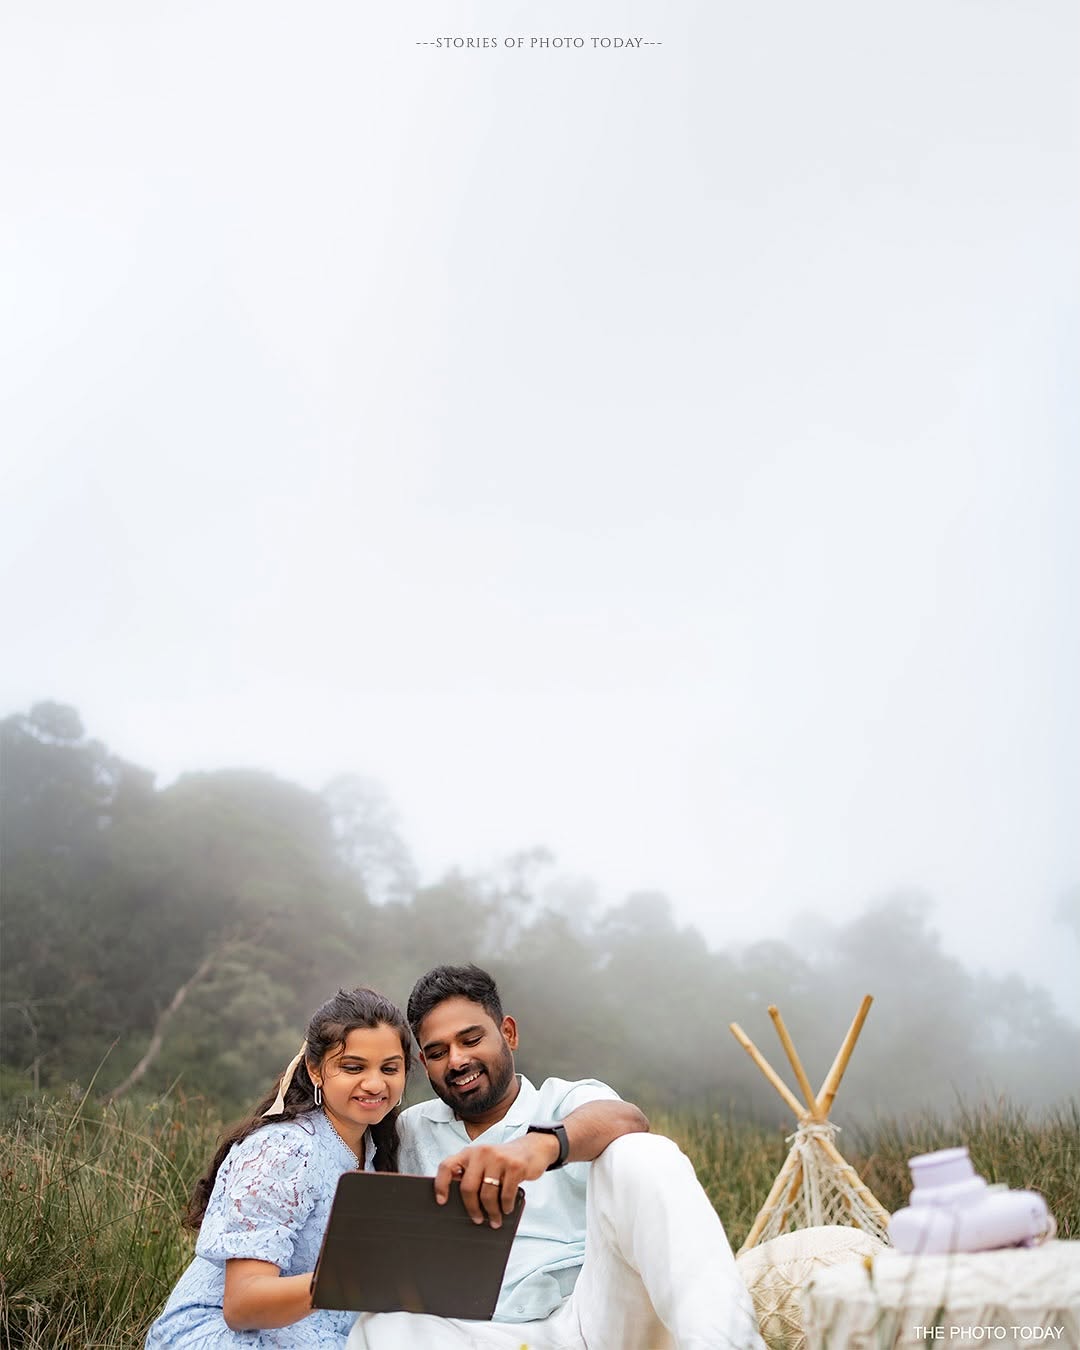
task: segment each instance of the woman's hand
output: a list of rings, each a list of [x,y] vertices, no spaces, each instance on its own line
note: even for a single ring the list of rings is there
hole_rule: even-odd
[[[225,1262],[225,1287],[223,1303],[223,1318],[231,1330],[238,1331],[281,1328],[296,1323],[311,1312],[311,1273],[283,1277],[279,1268],[271,1263],[252,1259],[230,1259]]]

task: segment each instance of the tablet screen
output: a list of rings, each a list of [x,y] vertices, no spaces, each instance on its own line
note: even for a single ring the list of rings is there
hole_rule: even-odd
[[[348,1172],[340,1177],[313,1282],[313,1307],[373,1312],[392,1311],[424,1312],[440,1316],[486,1320],[494,1313],[509,1252],[526,1200],[520,1187],[514,1210],[498,1230],[472,1222],[462,1203],[459,1184],[452,1181],[448,1203],[439,1206],[434,1197],[433,1178],[387,1173]]]

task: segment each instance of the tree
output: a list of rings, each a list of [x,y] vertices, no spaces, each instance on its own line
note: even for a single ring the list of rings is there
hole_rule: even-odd
[[[408,900],[414,893],[418,884],[417,868],[400,833],[398,816],[380,786],[371,780],[357,776],[341,776],[328,783],[322,794],[330,814],[331,827],[338,857],[359,879],[367,895],[377,903]]]
[[[145,808],[153,794],[153,774],[110,754],[101,742],[87,739],[77,711],[54,701],[35,704],[27,715],[12,715],[0,721],[0,846],[8,863],[26,853],[64,854],[93,843],[101,832],[122,815]]]

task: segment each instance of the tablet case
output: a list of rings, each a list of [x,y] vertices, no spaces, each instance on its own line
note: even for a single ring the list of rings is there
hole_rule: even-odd
[[[312,1283],[313,1307],[370,1312],[395,1311],[425,1312],[445,1317],[487,1320],[493,1316],[512,1242],[524,1207],[524,1192],[519,1188],[515,1208],[498,1229],[473,1223],[462,1204],[459,1183],[452,1181],[447,1204],[439,1206],[434,1197],[433,1178],[387,1173],[347,1172],[340,1178]]]

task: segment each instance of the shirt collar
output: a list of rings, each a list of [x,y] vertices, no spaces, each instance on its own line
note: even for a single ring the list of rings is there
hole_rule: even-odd
[[[538,1096],[538,1092],[531,1082],[522,1074],[517,1074],[520,1086],[517,1096],[506,1114],[501,1121],[496,1123],[506,1126],[530,1123],[534,1120],[534,1109]]]
[[[503,1118],[487,1128],[491,1129],[532,1122],[534,1109],[538,1096],[537,1090],[524,1074],[516,1074],[519,1082],[519,1090],[514,1101]],[[427,1119],[442,1123],[461,1122],[459,1118],[449,1105],[438,1097],[424,1104],[424,1114]]]

